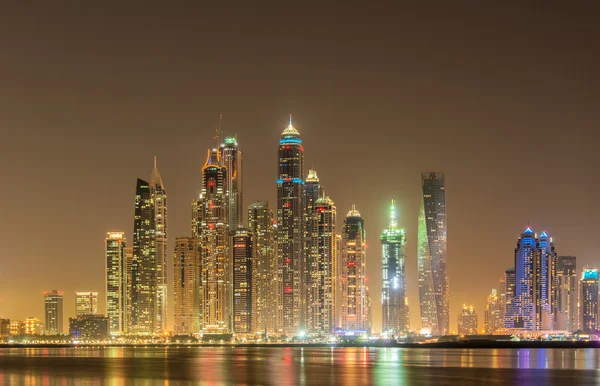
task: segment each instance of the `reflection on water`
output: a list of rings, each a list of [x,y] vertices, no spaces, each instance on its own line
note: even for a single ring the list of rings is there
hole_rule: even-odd
[[[0,385],[187,385],[253,384],[284,385],[338,384],[344,385],[383,384],[461,385],[470,384],[565,384],[596,383],[600,378],[600,353],[594,349],[413,349],[391,348],[275,348],[255,347],[243,348],[221,347],[190,347],[80,348],[0,348]]]

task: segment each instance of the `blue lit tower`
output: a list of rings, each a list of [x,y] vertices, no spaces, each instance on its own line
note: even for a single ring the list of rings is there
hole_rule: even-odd
[[[286,333],[295,333],[305,328],[305,298],[304,283],[305,279],[304,248],[304,225],[305,220],[304,207],[304,150],[299,133],[292,125],[292,120],[290,114],[290,122],[281,135],[278,153],[277,206],[277,228],[280,294],[279,301],[279,329]]]
[[[393,200],[390,210],[390,224],[388,228],[383,230],[380,238],[382,247],[382,330],[385,332],[390,332],[394,333],[406,331],[408,325],[406,304],[405,259],[405,246],[406,240],[404,230],[398,227],[396,211]]]
[[[597,330],[599,326],[598,323],[598,305],[599,283],[599,275],[597,269],[584,268],[581,281],[581,300],[580,298],[581,307],[582,323],[581,327],[584,332],[593,332]]]
[[[422,173],[422,192],[418,225],[418,263],[420,307],[422,328],[429,329],[433,335],[440,335],[447,334],[449,330],[449,308],[448,281],[446,269],[446,255],[447,235],[444,173]]]
[[[505,327],[519,329],[533,330],[535,326],[535,311],[533,295],[534,291],[534,266],[536,250],[536,241],[534,233],[532,229],[528,227],[518,240],[515,250],[515,289],[513,302],[507,309],[508,314],[505,318]]]

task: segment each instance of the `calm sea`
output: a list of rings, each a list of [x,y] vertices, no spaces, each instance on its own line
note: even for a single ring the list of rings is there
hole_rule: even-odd
[[[600,350],[592,349],[414,349],[392,348],[267,348],[263,347],[237,348],[210,347],[100,348],[0,348],[0,385],[244,385],[367,385],[500,385],[507,384],[530,385],[561,385],[600,384]]]

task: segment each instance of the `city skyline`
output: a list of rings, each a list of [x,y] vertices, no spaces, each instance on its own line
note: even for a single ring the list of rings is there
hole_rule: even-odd
[[[57,287],[65,292],[65,314],[74,315],[74,291],[103,291],[103,235],[112,230],[124,231],[130,246],[133,242],[131,222],[135,176],[147,176],[155,154],[169,195],[169,248],[172,252],[175,236],[189,234],[189,200],[198,195],[200,170],[220,113],[224,114],[224,130],[236,135],[244,151],[244,203],[268,199],[276,209],[274,150],[290,111],[306,147],[305,167],[315,168],[341,214],[356,203],[367,226],[367,276],[373,304],[373,326],[380,325],[378,234],[387,225],[385,207],[395,197],[407,239],[407,286],[412,325],[419,325],[416,259],[420,172],[437,170],[445,172],[448,204],[448,274],[450,285],[450,326],[454,331],[461,304],[473,304],[482,318],[486,296],[512,264],[515,241],[530,219],[533,228],[553,235],[561,254],[578,256],[578,267],[599,265],[593,241],[599,229],[590,215],[600,210],[595,193],[598,158],[592,137],[597,125],[598,61],[592,12],[577,13],[566,5],[522,6],[482,4],[472,7],[445,4],[427,12],[417,6],[398,13],[324,6],[317,15],[280,9],[262,14],[251,7],[215,13],[227,15],[219,22],[198,8],[164,9],[143,6],[144,19],[138,9],[123,5],[118,12],[102,10],[64,10],[46,4],[35,10],[7,4],[0,30],[12,38],[1,43],[7,59],[0,66],[4,75],[0,128],[5,134],[0,163],[7,188],[0,231],[9,242],[0,245],[0,315],[13,319],[44,318],[40,292]],[[522,183],[522,168],[535,169],[536,184]],[[43,231],[32,241],[30,219],[36,219]],[[551,150],[559,156],[539,158],[532,155]],[[311,28],[293,28],[289,25],[304,25],[311,15]],[[105,310],[104,297],[99,297],[99,311]],[[459,15],[468,17],[465,23],[455,23]],[[105,181],[108,189],[97,189]],[[172,282],[167,295],[172,299]]]

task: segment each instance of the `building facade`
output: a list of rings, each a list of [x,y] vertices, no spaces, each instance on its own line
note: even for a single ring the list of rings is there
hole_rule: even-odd
[[[150,179],[150,188],[152,200],[154,205],[155,225],[156,261],[156,299],[155,332],[167,331],[167,301],[168,297],[167,288],[167,257],[168,219],[167,194],[160,174],[157,167],[156,157],[154,157],[154,164]]]
[[[64,299],[62,291],[52,290],[54,291],[44,293],[45,313],[45,333],[49,335],[63,334],[63,301]]]
[[[304,226],[305,219],[304,200],[304,150],[299,132],[293,127],[290,115],[290,125],[282,132],[278,152],[277,207],[277,249],[280,283],[278,304],[281,309],[280,314],[281,319],[278,324],[281,331],[287,333],[296,333],[306,328],[305,314],[306,306],[306,295],[304,286],[306,269],[305,265]]]
[[[41,334],[43,330],[43,326],[38,318],[32,317],[27,317],[24,322],[23,324],[24,328],[24,333],[27,335],[39,335]],[[19,323],[23,323],[21,322],[16,322]],[[12,324],[11,327],[12,329]],[[16,335],[18,334],[13,334]]]
[[[557,302],[556,321],[558,330],[566,330],[572,332],[576,332],[579,328],[578,297],[578,283],[576,271],[576,256],[559,256],[557,267]]]
[[[156,217],[153,191],[148,182],[138,179],[136,185],[133,238],[133,255],[131,272],[131,333],[148,335],[156,332],[159,326],[157,318],[158,308],[157,304],[158,294],[158,272],[159,258],[157,254],[156,239]]]
[[[98,307],[97,309],[98,299],[98,292],[76,292],[76,317],[87,315],[94,315],[98,313]]]
[[[316,200],[314,208],[317,217],[316,226],[317,239],[316,244],[317,253],[314,257],[310,267],[311,275],[311,280],[307,298],[310,318],[307,322],[307,328],[310,333],[317,334],[332,334],[336,326],[335,322],[336,264],[336,208],[334,202],[328,197],[322,197]]]
[[[362,332],[366,331],[368,327],[367,316],[367,307],[365,278],[366,272],[366,236],[363,218],[353,205],[351,210],[348,213],[344,222],[341,237],[341,247],[339,251],[341,255],[340,261],[341,311],[341,328],[345,331]]]
[[[255,239],[248,229],[238,228],[233,238],[232,248],[233,250],[233,329],[236,334],[247,334],[256,332],[255,326],[253,322],[254,308],[256,301],[254,298],[254,292],[256,288],[254,281]]]
[[[276,242],[273,212],[267,201],[260,201],[249,205],[248,210],[248,227],[255,240],[255,257],[253,266],[253,284],[254,288],[253,301],[253,322],[257,331],[273,334],[278,331],[277,325],[278,315],[278,266],[275,254]]]
[[[227,216],[231,236],[234,235],[238,227],[243,227],[243,204],[242,175],[242,152],[235,137],[225,137],[219,148],[221,160],[227,171],[224,187],[226,198]]]
[[[123,232],[108,232],[105,241],[106,271],[106,282],[105,286],[107,317],[109,318],[109,329],[111,334],[116,335],[127,333],[128,329],[128,321],[130,302],[130,296],[131,270],[128,264],[126,253],[127,245]]]
[[[89,314],[87,315],[83,315],[73,318],[69,318],[69,333],[73,338],[80,339],[85,339],[102,340],[106,339],[110,336],[109,331],[109,318],[103,315],[93,315]]]
[[[405,249],[406,239],[404,230],[398,227],[396,208],[393,200],[390,209],[390,223],[387,229],[384,229],[380,237],[382,251],[382,331],[389,333],[398,333],[407,331],[409,322],[407,315],[406,302]]]
[[[189,335],[201,332],[202,327],[201,308],[202,301],[201,268],[198,244],[198,239],[195,237],[177,237],[175,242],[174,259],[174,280],[173,284],[174,288],[174,316],[173,325],[174,333],[180,335]]]
[[[581,329],[585,332],[591,333],[599,329],[598,318],[599,275],[597,269],[584,268],[582,273],[580,286],[581,288],[581,296],[580,300],[581,306]]]
[[[202,192],[198,200],[193,203],[192,230],[193,236],[198,238],[202,276],[202,317],[203,331],[210,333],[228,333],[232,331],[232,300],[233,302],[231,272],[232,268],[230,252],[229,231],[227,216],[227,199],[226,192],[227,168],[222,164],[219,151],[214,148],[208,151],[207,159],[202,169],[203,179]]]
[[[504,327],[504,318],[505,308],[506,302],[504,293],[499,292],[497,289],[492,289],[491,293],[488,295],[486,304],[485,313],[485,334],[491,334],[495,331]]]
[[[468,307],[464,304],[462,311],[458,318],[458,331],[459,335],[474,335],[478,334],[478,323],[477,316],[474,309],[472,305]]]
[[[445,185],[443,173],[422,173],[422,192],[418,224],[418,269],[419,291],[421,318],[421,328],[430,330],[433,335],[440,335],[447,334],[449,330],[449,287],[446,269],[447,259],[447,235]]]
[[[319,239],[318,230],[319,214],[315,209],[317,200],[324,196],[324,190],[317,175],[317,171],[310,169],[305,181],[304,190],[305,194],[304,211],[305,220],[304,225],[304,261],[305,270],[303,278],[304,288],[305,292],[304,299],[306,299],[304,312],[306,323],[306,327],[310,331],[317,322],[318,316],[312,312],[318,312],[318,306],[313,303],[318,292],[319,278]]]

